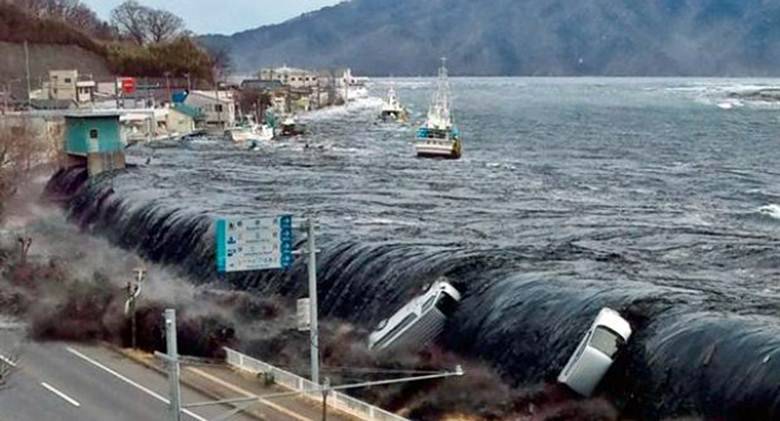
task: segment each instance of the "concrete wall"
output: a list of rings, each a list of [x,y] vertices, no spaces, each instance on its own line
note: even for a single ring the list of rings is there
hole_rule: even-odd
[[[33,116],[17,113],[0,115],[0,130],[23,130],[31,132],[33,141],[40,143],[43,156],[40,157],[42,161],[51,161],[57,158],[64,147],[65,121],[63,117],[53,116]]]
[[[80,74],[90,74],[97,80],[110,80],[113,76],[104,59],[96,54],[76,46],[68,45],[30,44],[29,49],[30,57],[31,83],[33,90],[41,87],[43,81],[49,81],[49,70],[64,69],[77,69]],[[0,81],[13,81],[10,86],[15,98],[26,98],[26,80],[24,48],[22,44],[4,42],[0,42]]]
[[[125,160],[125,156],[123,151],[118,152],[100,153],[90,153],[87,157],[87,167],[89,176],[92,177],[104,172],[124,169],[126,165]]]

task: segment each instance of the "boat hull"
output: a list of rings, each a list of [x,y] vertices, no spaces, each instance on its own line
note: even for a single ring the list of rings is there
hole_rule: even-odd
[[[461,158],[461,151],[457,143],[453,143],[446,145],[431,144],[427,142],[415,144],[416,153],[418,157],[423,158],[453,159],[457,159]]]

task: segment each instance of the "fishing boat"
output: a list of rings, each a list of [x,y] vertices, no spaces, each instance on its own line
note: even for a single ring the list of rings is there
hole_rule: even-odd
[[[369,95],[368,89],[366,85],[368,80],[367,78],[350,77],[347,83],[347,87],[346,98],[349,101],[353,101],[359,99],[367,98]]]
[[[225,137],[229,140],[235,143],[257,142],[268,141],[272,140],[274,136],[273,128],[266,124],[258,124],[249,116],[245,116],[237,125],[226,130],[225,131]]]
[[[387,96],[383,101],[383,106],[379,117],[386,122],[389,121],[394,121],[403,122],[407,121],[408,115],[407,111],[401,104],[395,90],[392,86],[388,92]]]
[[[462,156],[462,143],[459,130],[453,123],[450,102],[450,94],[447,70],[445,64],[447,60],[443,58],[441,67],[438,74],[437,88],[434,93],[425,124],[417,130],[415,147],[418,157],[431,158],[458,159]]]
[[[293,116],[288,116],[282,121],[277,130],[277,133],[279,136],[286,137],[296,136],[305,134],[306,126],[302,124],[296,122]]]

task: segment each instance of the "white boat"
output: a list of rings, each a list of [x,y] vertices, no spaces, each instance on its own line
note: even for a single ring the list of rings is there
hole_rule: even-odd
[[[417,130],[415,147],[418,157],[433,158],[458,159],[462,156],[462,143],[459,131],[452,120],[450,101],[450,92],[447,71],[445,64],[446,59],[442,59],[442,66],[439,70],[436,93],[434,93],[425,124]]]
[[[305,134],[306,126],[302,124],[297,123],[293,116],[287,116],[281,123],[277,130],[277,135],[279,136],[286,137],[297,136]]]
[[[383,105],[380,118],[385,121],[396,121],[403,122],[407,121],[408,115],[407,111],[401,104],[395,90],[392,86],[388,92],[387,96],[383,101]]]
[[[258,124],[251,118],[247,116],[238,124],[234,127],[225,130],[225,137],[229,140],[235,143],[260,142],[273,140],[274,134],[273,128],[266,124]]]
[[[359,99],[366,98],[370,95],[366,86],[367,80],[366,78],[351,78],[348,82],[347,86],[347,90],[346,97],[348,101],[353,101]]]
[[[461,294],[450,283],[443,281],[436,281],[423,295],[417,296],[390,317],[380,322],[375,331],[369,335],[369,349],[376,351],[384,351],[401,348],[412,350],[420,349],[431,343],[443,330],[446,320],[454,311],[461,298]]]

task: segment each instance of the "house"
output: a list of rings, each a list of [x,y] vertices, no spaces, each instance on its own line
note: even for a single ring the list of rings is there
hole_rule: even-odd
[[[279,80],[270,80],[252,79],[248,79],[241,82],[240,87],[243,90],[253,90],[263,92],[273,92],[284,88],[283,83]]]
[[[49,73],[49,78],[48,82],[44,82],[44,91],[46,94],[47,99],[58,100],[72,100],[76,98],[76,83],[78,79],[78,70],[51,70]]]
[[[76,82],[76,102],[79,104],[85,104],[92,103],[97,89],[97,85],[95,81],[91,80],[81,80]]]
[[[262,68],[258,74],[259,79],[263,81],[279,81],[284,85],[296,88],[313,88],[319,86],[319,78],[317,73],[308,70],[284,66],[277,68]]]
[[[125,160],[124,151],[125,145],[120,126],[120,114],[115,112],[94,113],[87,112],[65,114],[65,150],[68,166],[86,166],[90,177],[109,171],[125,168]]]
[[[51,70],[49,73],[49,79],[43,83],[42,91],[40,93],[40,99],[46,100],[63,101],[72,101],[80,106],[93,103],[97,85],[91,76],[79,75],[78,70]]]
[[[180,103],[178,103],[169,108],[169,112],[166,119],[166,123],[169,133],[188,134],[195,131],[196,122],[202,117],[200,112],[196,108]]]
[[[202,114],[204,123],[207,127],[218,128],[232,127],[235,123],[236,119],[236,107],[232,91],[225,90],[207,91],[195,90],[197,91],[191,91],[185,102],[185,104],[196,109]]]

